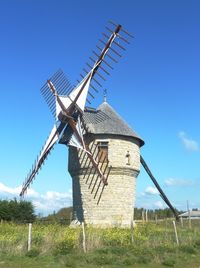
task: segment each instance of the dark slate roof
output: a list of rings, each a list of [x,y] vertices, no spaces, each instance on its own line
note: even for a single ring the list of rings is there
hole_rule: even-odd
[[[97,109],[98,110],[87,108],[86,109],[83,116],[83,119],[85,123],[89,133],[98,134],[109,134],[125,136],[132,137],[138,139],[140,142],[140,146],[144,145],[144,141],[131,129],[128,125],[117,113],[107,102],[103,102]]]

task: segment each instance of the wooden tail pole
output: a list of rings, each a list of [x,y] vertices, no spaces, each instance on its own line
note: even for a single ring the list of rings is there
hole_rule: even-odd
[[[179,217],[176,211],[165,194],[163,191],[155,178],[148,167],[142,156],[140,156],[140,161],[145,170],[149,176],[159,192],[162,198],[171,210],[173,213],[177,221],[179,221]]]

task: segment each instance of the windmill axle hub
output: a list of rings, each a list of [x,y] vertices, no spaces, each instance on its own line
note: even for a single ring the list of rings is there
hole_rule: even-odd
[[[58,118],[61,122],[66,123],[68,123],[69,119],[75,119],[73,117],[68,115],[63,111],[61,111],[58,116]]]

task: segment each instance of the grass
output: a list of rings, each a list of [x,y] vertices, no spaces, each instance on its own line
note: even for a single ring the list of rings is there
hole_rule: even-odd
[[[103,268],[134,267],[147,267],[151,268],[164,267],[191,268],[200,267],[200,221],[194,221],[192,224],[192,229],[189,229],[185,221],[183,229],[178,223],[177,229],[181,245],[177,246],[176,243],[172,221],[162,221],[158,224],[152,223],[138,225],[134,230],[134,243],[131,242],[131,234],[129,229],[112,228],[108,229],[95,229],[91,227],[86,227],[86,239],[87,253],[83,254],[82,241],[82,233],[81,228],[71,228],[61,225],[55,224],[49,225],[33,224],[32,241],[32,247],[31,251],[27,252],[27,244],[28,226],[4,223],[0,225],[0,268],[44,267],[55,268],[69,267],[74,268],[94,268],[99,267]]]

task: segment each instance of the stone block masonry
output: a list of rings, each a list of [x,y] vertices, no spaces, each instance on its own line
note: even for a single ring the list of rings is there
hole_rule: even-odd
[[[136,180],[140,170],[140,145],[138,140],[131,137],[119,136],[107,134],[97,135],[88,134],[85,138],[90,147],[92,143],[96,144],[100,141],[108,142],[108,156],[109,166],[112,166],[108,179],[108,185],[104,186],[91,164],[86,155],[82,151],[72,147],[69,150],[69,171],[72,177],[73,183],[73,200],[74,222],[83,222],[98,226],[117,226],[126,227],[130,226],[133,214],[133,207],[135,202],[136,188]]]

